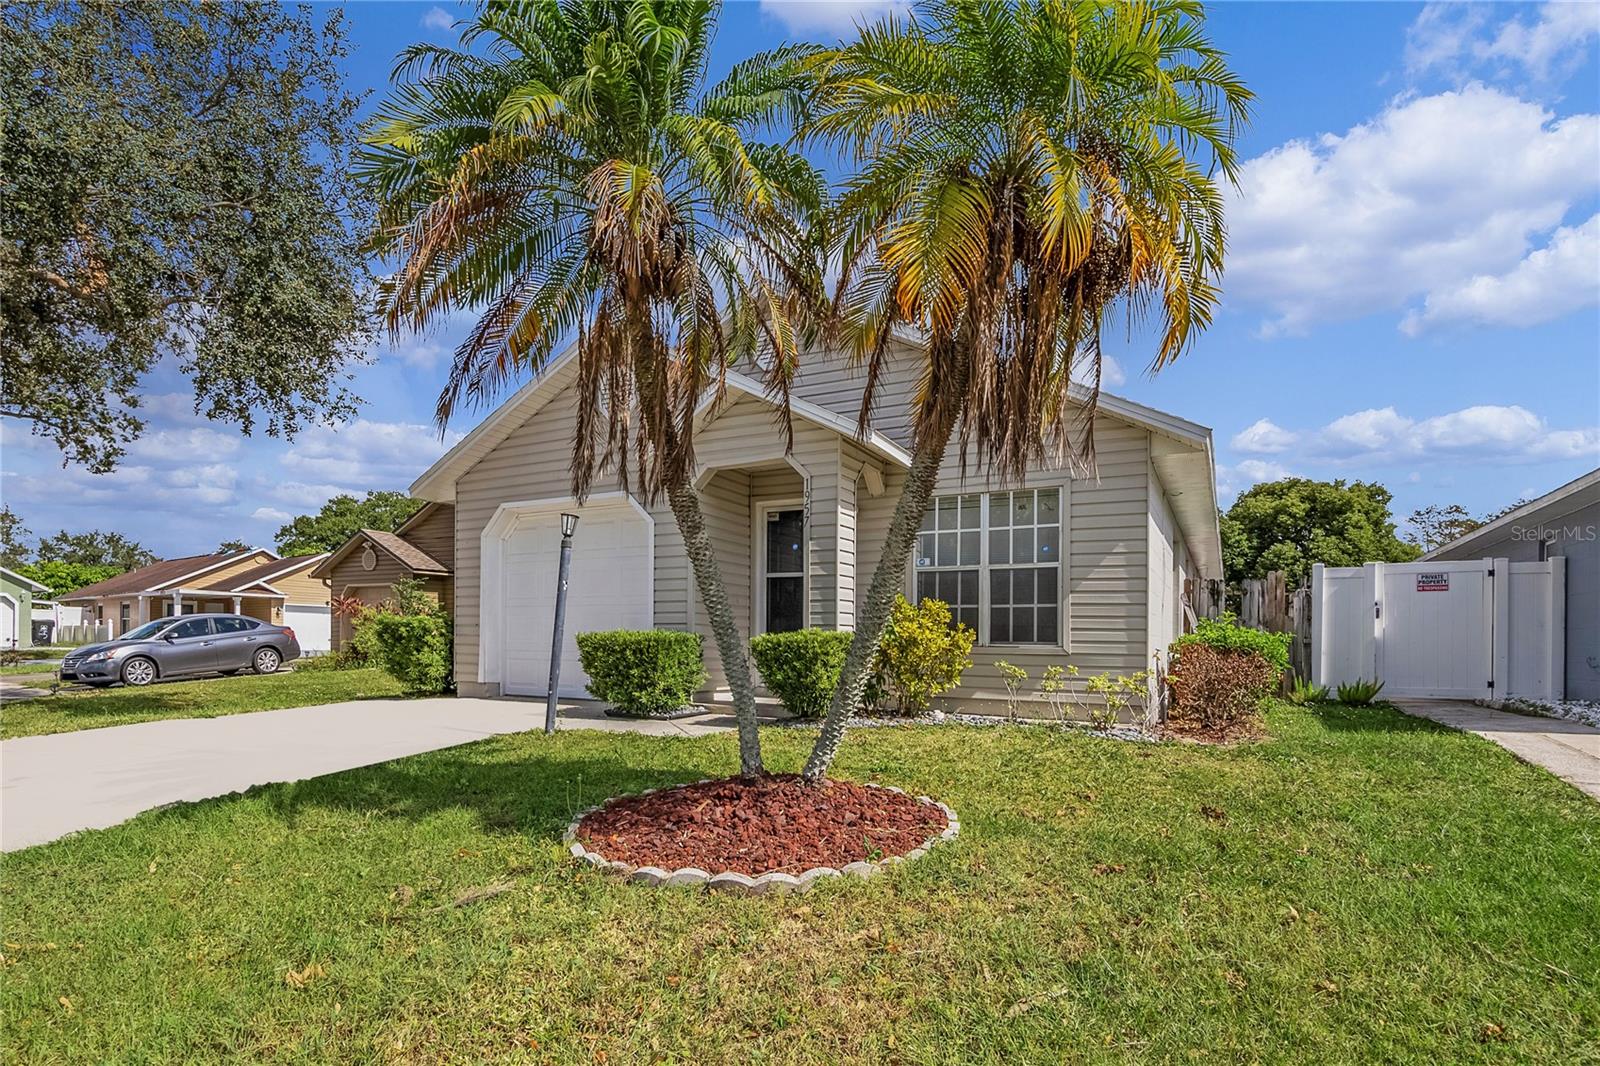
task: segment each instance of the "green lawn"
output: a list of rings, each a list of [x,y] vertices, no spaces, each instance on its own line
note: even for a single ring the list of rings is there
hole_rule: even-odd
[[[1600,805],[1484,742],[1386,709],[1281,709],[1270,715],[1271,740],[1234,749],[1121,743],[1054,731],[955,727],[859,731],[849,738],[837,770],[947,799],[963,819],[960,840],[871,883],[833,883],[802,897],[738,898],[640,888],[574,866],[558,839],[573,811],[609,795],[735,769],[734,738],[662,739],[584,732],[506,737],[315,780],[149,814],[127,825],[7,856],[3,866],[5,1055],[18,1061],[355,1061],[1056,1063],[1065,1061],[1596,1062],[1600,1050]],[[770,764],[798,768],[810,735],[767,730]],[[463,895],[492,885],[499,893],[457,906]]]
[[[0,738],[37,735],[172,718],[207,718],[248,712],[376,697],[400,696],[399,684],[379,669],[291,672],[268,675],[251,675],[157,684],[144,688],[117,687],[101,690],[69,690],[51,696],[6,702],[0,710]]]
[[[0,676],[12,677],[10,676],[35,675],[49,677],[53,677],[56,667],[48,662],[31,661],[22,664],[0,665]]]

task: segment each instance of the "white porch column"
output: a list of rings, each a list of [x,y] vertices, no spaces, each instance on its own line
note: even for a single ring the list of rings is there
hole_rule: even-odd
[[[242,613],[242,597],[237,595],[232,598],[232,611],[234,614],[238,614]]]
[[[182,597],[181,590],[174,590],[171,594],[171,601],[172,607],[171,614],[176,617],[182,615]]]

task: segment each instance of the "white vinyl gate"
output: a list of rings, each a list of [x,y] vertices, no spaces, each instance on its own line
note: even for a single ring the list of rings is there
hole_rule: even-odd
[[[1557,557],[1545,562],[1512,563],[1505,559],[1397,564],[1376,563],[1346,568],[1312,567],[1312,679],[1314,684],[1332,686],[1357,680],[1381,679],[1385,697],[1503,699],[1512,696],[1555,700],[1563,697],[1565,559]]]

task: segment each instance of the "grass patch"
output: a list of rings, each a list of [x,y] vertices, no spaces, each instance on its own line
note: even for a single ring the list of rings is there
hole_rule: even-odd
[[[26,663],[0,666],[0,676],[39,676],[54,677],[55,668],[52,664],[35,661]]]
[[[804,897],[740,898],[646,889],[574,867],[558,840],[573,811],[609,795],[735,771],[735,738],[655,738],[582,732],[524,734],[145,815],[131,823],[7,856],[3,866],[6,1054],[31,1061],[177,1060],[654,1062],[1475,1061],[1580,1062],[1600,1056],[1600,805],[1481,740],[1382,708],[1274,709],[1266,742],[1229,748],[1121,743],[1055,731],[950,727],[860,730],[849,737],[837,771],[945,798],[963,819],[960,839],[870,883],[829,884]],[[766,731],[771,768],[798,769],[811,738],[804,731]]]
[[[172,718],[208,718],[256,711],[400,695],[399,685],[379,669],[251,675],[157,684],[144,688],[117,687],[103,690],[65,690],[53,696],[7,702],[0,711],[0,738],[37,735]]]

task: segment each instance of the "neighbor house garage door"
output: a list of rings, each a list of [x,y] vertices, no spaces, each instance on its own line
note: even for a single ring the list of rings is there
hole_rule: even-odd
[[[592,500],[582,508],[571,563],[559,694],[564,697],[588,697],[574,635],[599,630],[651,628],[652,620],[651,556],[652,536],[648,519],[626,500]],[[508,533],[502,550],[502,628],[504,677],[501,690],[509,694],[542,696],[547,694],[560,542],[560,508],[521,515]]]
[[[314,652],[328,651],[331,647],[331,611],[329,607],[309,605],[289,605],[284,607],[284,624],[292,628],[303,651]]]

